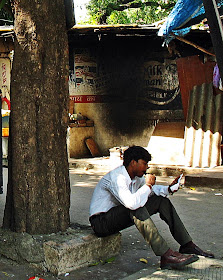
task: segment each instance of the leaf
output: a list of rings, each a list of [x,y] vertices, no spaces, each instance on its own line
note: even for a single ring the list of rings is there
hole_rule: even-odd
[[[105,263],[112,263],[115,259],[115,257],[112,257],[106,260],[105,259]]]
[[[112,263],[115,259],[115,257],[112,257],[105,260],[106,261],[101,260],[97,262],[89,264],[89,267],[94,266],[96,266],[100,264],[104,265],[106,263]]]
[[[139,258],[140,262],[146,263],[147,265],[148,261],[144,258],[140,258],[140,260]]]
[[[89,267],[93,266],[97,266],[100,262],[95,262],[97,263],[93,263],[89,264]]]

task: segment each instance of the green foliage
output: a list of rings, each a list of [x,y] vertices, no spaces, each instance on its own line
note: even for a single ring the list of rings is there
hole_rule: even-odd
[[[0,25],[13,25],[13,16],[3,9],[1,9],[0,12]]]
[[[109,17],[107,19],[107,24],[132,24],[131,19],[128,14],[128,11],[118,12],[120,11],[113,11]]]
[[[103,265],[107,263],[111,263],[115,261],[115,257],[110,257],[112,258],[109,258],[105,260],[100,260],[97,262],[90,264],[89,267],[94,266],[98,266],[96,265],[102,264]]]
[[[0,4],[0,25],[12,25],[13,23],[13,17],[12,13],[10,0],[2,0]]]
[[[94,0],[90,0],[89,4],[87,5],[87,9],[90,17],[87,23],[100,24],[135,24],[149,24],[162,19],[166,17],[172,9],[176,2],[176,0],[158,0],[160,1],[152,0]]]

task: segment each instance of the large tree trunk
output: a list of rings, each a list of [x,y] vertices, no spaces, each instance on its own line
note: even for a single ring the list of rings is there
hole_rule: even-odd
[[[66,146],[66,133],[68,113],[68,45],[65,18],[64,0],[14,0],[13,4],[15,20],[15,50],[11,82],[11,113],[9,153],[9,177],[7,197],[3,226],[17,232],[27,232],[31,234],[48,233],[63,231],[69,226],[69,218],[70,196],[69,173]]]

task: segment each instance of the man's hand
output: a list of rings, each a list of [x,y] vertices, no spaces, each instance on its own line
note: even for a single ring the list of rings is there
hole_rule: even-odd
[[[171,186],[170,185],[168,189],[171,194],[173,194],[173,193],[178,191],[180,186],[180,183],[176,183],[178,184],[175,184]]]
[[[173,186],[173,185],[177,184],[180,177],[181,176],[179,176],[175,178],[169,186]]]
[[[170,184],[168,189],[169,193],[173,194],[173,193],[178,191],[180,186],[180,181],[182,177],[183,174],[181,174],[181,175],[174,179],[174,181]]]
[[[150,187],[151,190],[152,187],[155,183],[156,179],[155,175],[150,174],[146,174],[145,178],[146,184],[147,185]]]

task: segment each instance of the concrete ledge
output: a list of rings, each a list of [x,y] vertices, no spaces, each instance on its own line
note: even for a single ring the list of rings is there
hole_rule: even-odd
[[[80,169],[88,170],[92,169],[96,171],[100,171],[107,172],[122,164],[122,160],[118,159],[116,161],[111,159],[110,157],[99,157],[97,158],[88,158],[78,159],[70,158],[69,161],[69,165],[70,169]],[[207,168],[201,168],[189,167],[181,165],[170,165],[156,164],[151,162],[150,161],[149,166],[150,167],[149,172],[154,174],[157,176],[172,176],[176,177],[180,175],[182,173],[185,175],[200,173],[207,171]],[[215,167],[214,169],[216,171]]]
[[[191,175],[185,176],[185,186],[188,187],[192,186],[195,187],[203,187],[217,189],[221,189],[223,185],[223,178],[221,177],[213,177],[205,176],[205,174],[200,174],[196,175]]]
[[[215,189],[219,189],[222,188],[223,182],[223,166],[217,166],[217,167],[210,169],[206,169],[202,172],[197,173],[193,174],[189,174],[186,176],[185,177],[185,186],[190,187],[190,186],[197,187],[206,187]]]
[[[118,254],[121,246],[121,235],[120,233],[104,238],[99,238],[93,233],[91,228],[87,226],[74,225],[65,232],[61,232],[56,234],[42,235],[30,235],[26,233],[17,233],[2,229],[0,229],[0,254],[19,263],[28,263],[45,271],[48,271],[56,275],[72,271],[81,267],[87,266],[100,260],[104,261],[109,258]]]
[[[181,166],[177,165],[173,166],[175,165],[170,166],[164,165],[149,164],[150,170],[149,168],[149,172],[156,175],[157,176],[161,176],[166,177],[171,176],[176,177],[183,173],[184,175],[188,174],[192,174],[200,172],[204,172],[202,168],[196,168]]]
[[[92,234],[87,235],[83,236],[82,234],[73,239],[68,241],[60,242],[50,241],[43,244],[45,259],[48,271],[56,275],[68,272],[84,266],[87,266],[100,260],[105,260],[113,256],[117,255],[120,249],[121,241],[121,233],[103,238],[99,238]]]

